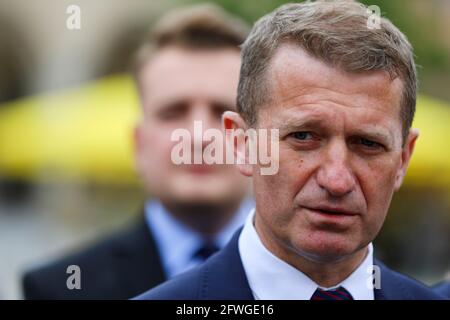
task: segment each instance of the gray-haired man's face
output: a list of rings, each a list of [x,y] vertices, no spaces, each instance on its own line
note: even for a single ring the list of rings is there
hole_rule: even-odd
[[[337,260],[364,250],[368,243],[374,239],[383,224],[394,191],[400,187],[417,137],[416,133],[410,133],[406,146],[402,149],[402,126],[400,115],[401,79],[391,80],[388,74],[380,71],[355,74],[348,74],[325,64],[293,45],[282,45],[271,62],[266,78],[269,83],[270,104],[259,109],[257,128],[279,128],[279,170],[277,175],[260,175],[257,167],[253,171],[253,181],[257,207],[256,227],[266,245],[282,258],[300,254],[308,259],[323,260]]]

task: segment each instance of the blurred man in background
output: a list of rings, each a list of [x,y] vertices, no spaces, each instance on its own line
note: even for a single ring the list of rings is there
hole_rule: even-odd
[[[175,129],[184,128],[192,133],[192,144],[197,143],[205,147],[205,143],[193,133],[193,121],[201,121],[203,130],[221,127],[221,116],[224,111],[235,110],[236,90],[239,76],[240,60],[240,51],[238,47],[245,39],[248,29],[242,21],[229,15],[219,8],[211,5],[202,5],[175,11],[162,18],[154,27],[151,35],[138,51],[134,72],[142,106],[142,118],[136,127],[134,136],[136,165],[149,195],[153,199],[145,203],[144,211],[139,222],[131,228],[118,233],[88,249],[26,274],[23,281],[24,293],[26,299],[128,299],[200,263],[227,243],[236,229],[242,224],[252,202],[247,199],[248,183],[231,165],[175,165],[171,160],[171,151],[176,142],[171,141],[171,134]],[[69,289],[67,268],[72,265],[80,267],[80,289]]]

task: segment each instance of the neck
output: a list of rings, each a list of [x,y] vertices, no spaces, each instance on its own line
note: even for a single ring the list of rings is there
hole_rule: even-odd
[[[273,239],[256,220],[255,227],[257,233],[263,244],[269,251],[282,260],[291,265],[303,273],[320,286],[326,288],[333,287],[339,284],[355,271],[368,254],[368,247],[366,246],[347,256],[321,259],[299,252],[280,243],[280,240],[276,241],[269,240]]]
[[[289,259],[296,268],[301,271],[321,287],[327,288],[336,286],[349,276],[355,271],[365,258],[368,252],[367,246],[350,255],[337,259],[331,262],[327,262],[317,261],[298,255],[295,258]]]
[[[230,222],[240,205],[240,201],[231,201],[224,203],[178,203],[171,201],[166,202],[162,200],[162,203],[169,213],[184,224],[196,232],[200,234],[205,238],[212,238]]]

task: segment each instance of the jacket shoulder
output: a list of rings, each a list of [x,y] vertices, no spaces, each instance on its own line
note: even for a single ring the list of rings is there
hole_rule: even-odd
[[[106,288],[102,288],[114,282],[116,278],[114,266],[118,257],[122,255],[126,255],[129,247],[136,247],[138,243],[144,241],[144,239],[140,239],[139,230],[144,227],[139,225],[126,228],[97,241],[94,245],[40,267],[31,270],[25,273],[22,279],[22,286],[25,299],[63,299],[84,298],[93,298],[98,293],[107,292]],[[75,265],[79,267],[81,272],[82,286],[82,290],[69,290],[66,283],[69,276],[67,269],[70,265]],[[114,291],[112,287],[108,291]]]
[[[384,298],[398,300],[441,300],[444,298],[435,292],[429,287],[422,283],[408,276],[392,270],[383,265],[381,262],[378,261],[374,264],[378,265],[382,268],[381,279],[381,291],[383,292]]]
[[[435,292],[430,288],[418,281],[405,275],[397,273],[398,277],[402,279],[403,286],[410,294],[412,299],[417,300],[441,300],[443,296],[441,296]]]
[[[432,289],[437,293],[447,298],[448,300],[450,297],[450,281],[444,281],[434,286],[433,287]]]
[[[67,268],[72,265],[78,266],[82,272],[87,274],[98,273],[97,271],[105,268],[107,263],[111,258],[113,251],[115,239],[109,238],[100,242],[89,248],[79,252],[59,259],[48,264],[29,271],[24,274],[22,281],[25,297],[27,299],[43,299],[64,298],[57,293],[66,290]]]
[[[198,300],[200,297],[200,289],[202,280],[202,276],[205,267],[202,265],[175,277],[154,288],[149,290],[133,299],[134,300]]]

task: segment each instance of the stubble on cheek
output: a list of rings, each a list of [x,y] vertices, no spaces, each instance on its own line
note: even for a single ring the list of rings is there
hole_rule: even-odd
[[[256,209],[259,216],[260,226],[259,231],[264,233],[265,238],[271,237],[269,246],[272,246],[269,249],[275,250],[278,256],[280,247],[284,247],[289,244],[290,232],[291,228],[296,224],[294,220],[295,216],[294,203],[296,193],[294,192],[291,180],[282,175],[281,169],[276,175],[268,176],[256,176],[254,189],[256,200]]]
[[[364,180],[365,184],[362,185],[367,207],[366,216],[364,217],[364,223],[365,227],[363,231],[368,237],[375,238],[380,231],[387,215],[395,191],[394,187],[397,171],[399,164],[399,158],[396,157],[382,161],[373,164],[369,164],[366,172],[370,172],[370,175],[365,175]]]

